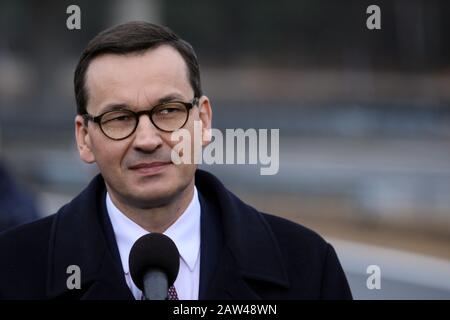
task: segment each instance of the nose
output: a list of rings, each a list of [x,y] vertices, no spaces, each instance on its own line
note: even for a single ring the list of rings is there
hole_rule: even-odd
[[[160,135],[159,131],[153,124],[150,120],[149,116],[144,114],[140,117],[138,125],[135,132],[135,138],[133,144],[136,149],[140,151],[150,153],[157,149],[162,145],[163,141]]]

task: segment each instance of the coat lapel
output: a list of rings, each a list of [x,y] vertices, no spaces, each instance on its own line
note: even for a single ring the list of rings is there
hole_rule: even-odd
[[[230,251],[226,248],[222,251],[222,255],[219,259],[217,267],[205,293],[203,299],[210,300],[234,300],[238,299],[245,300],[260,300],[261,298],[249,285],[237,268],[238,266],[234,263],[234,259]]]
[[[120,264],[116,257],[117,248],[115,242],[107,243],[107,230],[112,230],[105,209],[104,198],[105,192],[104,183],[101,177],[97,176],[83,192],[69,204],[65,206],[59,211],[53,224],[48,261],[47,292],[48,298],[106,299],[134,299],[126,284]],[[81,289],[68,290],[67,280],[71,274],[66,273],[69,265],[79,266],[81,273]]]

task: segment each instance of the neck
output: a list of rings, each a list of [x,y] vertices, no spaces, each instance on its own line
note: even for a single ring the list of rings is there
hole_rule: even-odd
[[[119,199],[111,190],[107,185],[107,189],[113,203],[124,215],[147,231],[150,232],[162,233],[168,229],[184,212],[192,200],[194,193],[194,182],[191,182],[181,193],[177,195],[170,201],[167,204],[153,208],[147,208],[143,209],[136,206],[133,206]]]

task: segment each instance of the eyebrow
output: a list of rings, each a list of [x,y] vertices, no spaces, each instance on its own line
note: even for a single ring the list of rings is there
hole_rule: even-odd
[[[125,109],[130,110],[131,106],[127,104],[123,103],[110,103],[112,104],[108,104],[101,110],[100,115],[111,111],[123,110]],[[179,101],[179,100],[183,101],[185,98],[179,94],[177,93],[171,93],[157,100],[155,104],[153,104],[153,106],[162,104],[173,101]]]

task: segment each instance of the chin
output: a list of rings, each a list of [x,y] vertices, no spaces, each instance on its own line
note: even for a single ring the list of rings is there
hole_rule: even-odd
[[[144,190],[137,190],[131,193],[130,197],[137,206],[143,209],[163,206],[171,202],[177,194],[176,190],[171,188],[147,188]]]

